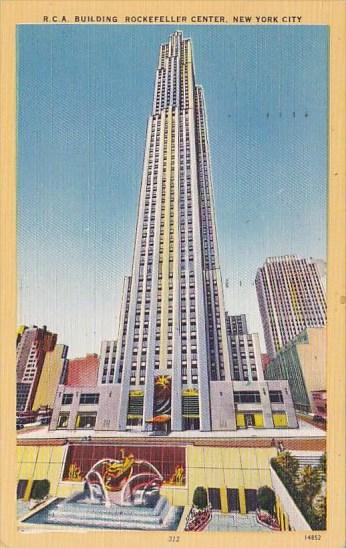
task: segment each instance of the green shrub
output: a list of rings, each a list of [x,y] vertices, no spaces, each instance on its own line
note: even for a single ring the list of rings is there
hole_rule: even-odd
[[[320,470],[316,467],[310,465],[306,465],[301,471],[297,483],[297,487],[303,498],[311,506],[313,498],[318,494],[321,488]]]
[[[268,512],[273,516],[274,514],[275,503],[276,501],[275,493],[271,488],[267,486],[263,486],[258,489],[257,494],[257,500],[259,508]]]
[[[320,467],[319,465],[321,472],[321,479],[324,481],[326,481],[327,465],[327,460],[326,453],[325,453],[321,455],[320,460]]]
[[[47,496],[49,493],[50,488],[50,484],[49,480],[45,479],[41,480],[36,480],[33,486],[31,494],[31,498],[36,500],[40,500]]]
[[[193,503],[197,508],[202,509],[207,507],[208,503],[207,491],[206,491],[205,487],[200,486],[195,489],[193,497]]]
[[[292,481],[291,476],[284,471],[282,467],[278,463],[276,458],[272,458],[271,461],[272,468],[273,468],[284,485],[286,489],[301,512],[303,516],[309,524],[313,530],[326,530],[326,515],[317,516],[312,507],[302,497],[302,493],[298,490],[296,486]]]
[[[276,457],[276,462],[278,463],[288,476],[290,476],[293,482],[295,482],[297,478],[299,467],[299,462],[289,451],[285,451],[281,453]]]

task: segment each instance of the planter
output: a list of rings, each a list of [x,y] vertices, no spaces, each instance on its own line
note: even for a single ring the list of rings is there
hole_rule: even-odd
[[[279,524],[276,519],[268,513],[263,511],[256,510],[256,521],[263,526],[268,528],[271,530],[276,531],[280,531],[280,527]]]
[[[45,497],[41,499],[30,499],[28,505],[30,510],[31,510],[42,504],[47,501],[48,497],[47,495],[46,497]]]
[[[209,505],[203,509],[199,509],[193,506],[190,511],[188,515],[186,520],[185,531],[190,531],[199,532],[204,530],[210,521],[212,517],[212,513],[211,506]]]

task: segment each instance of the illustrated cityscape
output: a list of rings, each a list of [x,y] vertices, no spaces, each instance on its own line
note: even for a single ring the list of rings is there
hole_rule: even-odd
[[[99,353],[71,359],[68,355],[68,344],[46,326],[20,325],[17,334],[17,489],[18,525],[21,530],[76,528],[190,531],[261,531],[265,532],[322,530],[326,528],[326,440],[327,410],[326,375],[326,264],[323,260],[289,254],[269,257],[257,269],[255,285],[266,350],[261,347],[259,334],[252,332],[246,315],[226,310],[217,239],[206,104],[202,86],[196,83],[191,39],[176,31],[160,47],[152,108],[148,121],[131,273],[124,281],[117,337],[101,341]]]

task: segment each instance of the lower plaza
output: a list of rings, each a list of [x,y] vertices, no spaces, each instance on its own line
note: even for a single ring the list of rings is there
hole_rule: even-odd
[[[296,516],[284,487],[280,482],[271,461],[283,451],[288,451],[302,462],[316,464],[325,450],[325,432],[301,421],[301,427],[294,431],[287,429],[262,431],[260,438],[250,429],[241,436],[230,433],[221,437],[213,434],[206,435],[196,432],[194,436],[162,436],[136,435],[101,436],[92,431],[61,437],[40,427],[19,433],[17,443],[18,462],[17,477],[18,525],[21,530],[69,527],[156,530],[255,531],[298,530],[302,529],[302,516]],[[258,517],[258,489],[268,486],[275,494],[275,528],[261,522]],[[44,480],[49,481],[49,495],[36,506],[31,502],[35,486]],[[201,489],[206,493],[206,509],[196,510],[196,491]]]

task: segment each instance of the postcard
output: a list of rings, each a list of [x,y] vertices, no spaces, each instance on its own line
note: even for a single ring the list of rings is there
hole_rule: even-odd
[[[300,546],[310,542],[341,547],[344,543],[345,233],[345,68],[341,57],[345,42],[345,4],[324,2],[189,2],[6,2],[2,6],[2,212],[4,217],[1,330],[3,342],[1,420],[2,447],[1,540],[5,546],[135,545],[139,541],[155,547],[166,543],[220,545]]]

